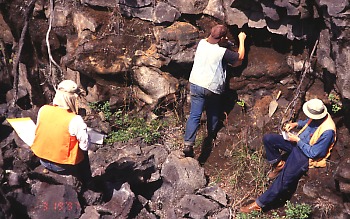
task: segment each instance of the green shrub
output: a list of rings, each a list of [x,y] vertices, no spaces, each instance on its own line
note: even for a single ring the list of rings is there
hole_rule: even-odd
[[[147,122],[144,118],[132,117],[126,113],[122,110],[118,110],[115,112],[111,112],[110,104],[107,100],[106,102],[100,103],[95,102],[89,103],[90,108],[98,112],[102,112],[106,121],[109,122],[112,127],[115,127],[115,130],[108,133],[105,143],[110,144],[117,142],[125,142],[134,138],[141,138],[144,142],[149,144],[157,142],[161,137],[161,130],[165,125],[165,121],[155,120],[150,121],[152,122]]]
[[[300,204],[296,203],[297,204],[293,204],[289,201],[287,201],[285,206],[286,208],[285,210],[287,219],[308,219],[312,211],[312,209],[310,205],[304,203]]]
[[[117,130],[110,132],[107,137],[106,140],[107,143],[120,142],[125,142],[132,139],[140,137],[145,143],[151,144],[157,142],[161,137],[161,129],[165,126],[165,122],[158,120],[152,120],[151,122],[147,122],[144,118],[131,117],[127,114],[123,114],[121,111],[117,111],[114,115],[115,119],[113,123]]]
[[[328,99],[330,100],[331,104],[331,109],[333,113],[336,113],[342,109],[342,104],[340,96],[334,92],[333,92],[328,95]]]
[[[285,205],[285,216],[280,216],[279,213],[273,210],[270,214],[266,214],[262,212],[256,211],[254,211],[250,213],[238,213],[235,218],[240,219],[305,219],[309,218],[312,212],[312,209],[310,205],[304,203],[300,204],[293,204],[289,201],[287,201]]]
[[[254,211],[248,214],[242,213],[238,213],[235,218],[238,219],[276,219],[280,217],[273,217],[266,215],[262,212],[256,211]]]
[[[92,102],[88,104],[91,109],[96,111],[98,112],[102,112],[104,116],[107,121],[110,120],[113,114],[110,108],[110,104],[109,101],[107,101],[103,103],[93,102]]]

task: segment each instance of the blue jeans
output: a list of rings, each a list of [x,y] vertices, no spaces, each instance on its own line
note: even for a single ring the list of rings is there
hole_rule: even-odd
[[[300,150],[298,146],[288,141],[284,140],[282,136],[277,134],[268,134],[263,136],[263,141],[266,152],[266,156],[269,163],[273,164],[281,160],[281,154],[280,150],[286,151],[289,155],[287,159],[284,167],[272,184],[261,196],[257,198],[256,202],[260,207],[264,207],[269,204],[275,201],[280,197],[286,192],[297,185],[299,180],[305,172],[307,172],[309,164],[309,158]]]
[[[43,159],[40,159],[40,161],[41,165],[42,165],[47,169],[57,173],[63,173],[66,169],[62,166],[53,162]]]
[[[61,164],[56,163],[40,158],[40,162],[44,167],[53,172],[63,175],[72,175],[76,177],[81,181],[84,183],[88,182],[92,177],[90,163],[87,151],[83,151],[84,155],[84,159],[79,163],[75,165]]]
[[[187,123],[184,138],[185,145],[194,145],[198,128],[199,128],[201,116],[204,109],[205,108],[207,115],[207,131],[209,137],[215,138],[215,134],[217,125],[219,120],[220,106],[220,95],[212,92],[207,89],[191,83],[190,87],[191,103],[190,115],[187,121]]]

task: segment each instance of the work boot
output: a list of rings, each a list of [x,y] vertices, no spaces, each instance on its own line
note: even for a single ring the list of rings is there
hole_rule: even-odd
[[[185,155],[185,157],[192,157],[193,159],[194,155],[193,145],[185,145],[185,149],[184,147],[183,152]]]
[[[262,211],[261,207],[255,202],[257,201],[255,201],[250,204],[246,206],[244,206],[240,208],[240,212],[245,213],[249,213],[253,211]]]
[[[282,160],[278,162],[276,166],[275,164],[275,168],[274,166],[273,169],[269,172],[268,177],[271,180],[275,179],[279,174],[283,168],[285,164],[285,161]]]

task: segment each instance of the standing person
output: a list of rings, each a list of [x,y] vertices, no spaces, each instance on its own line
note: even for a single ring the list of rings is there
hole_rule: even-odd
[[[91,171],[87,151],[89,144],[87,130],[87,126],[80,115],[76,115],[78,114],[77,98],[79,89],[76,83],[70,80],[64,80],[59,84],[53,101],[53,105],[45,105],[40,108],[37,119],[37,125],[34,142],[31,148],[35,155],[40,158],[40,163],[48,170],[61,174],[67,174],[74,175],[85,184],[91,179]]]
[[[186,157],[187,156],[193,157],[193,147],[195,143],[196,134],[200,123],[200,119],[204,108],[206,109],[207,117],[207,130],[209,138],[214,139],[215,137],[215,133],[219,118],[220,108],[220,94],[224,91],[226,76],[226,64],[228,63],[234,65],[240,64],[245,55],[245,50],[244,43],[246,36],[246,34],[242,32],[238,35],[239,41],[238,53],[219,46],[219,43],[226,40],[227,28],[223,25],[216,25],[211,30],[210,36],[208,38],[200,40],[196,51],[193,65],[189,80],[190,84],[191,105],[190,114],[187,123],[184,138],[184,143],[185,147],[183,151]]]
[[[267,207],[283,195],[290,189],[296,186],[303,174],[307,172],[309,167],[326,167],[326,158],[330,157],[330,152],[336,140],[336,127],[331,117],[328,113],[326,107],[320,99],[312,99],[303,104],[303,111],[308,118],[307,120],[290,123],[285,126],[287,133],[286,141],[281,135],[275,134],[268,134],[264,136],[263,141],[266,151],[266,156],[269,163],[273,165],[273,169],[268,176],[271,179],[275,179],[271,186],[259,197],[252,203],[239,209],[241,212],[248,213],[255,210],[260,211],[265,207]],[[282,158],[280,150],[286,151],[289,155],[285,162]],[[291,134],[289,131],[296,127],[301,128],[298,134]]]

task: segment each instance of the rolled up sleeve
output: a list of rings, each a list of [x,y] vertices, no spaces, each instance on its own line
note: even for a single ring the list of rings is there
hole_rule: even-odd
[[[69,125],[69,132],[71,136],[76,136],[77,139],[79,143],[79,147],[80,149],[85,151],[88,150],[90,145],[89,138],[87,131],[87,126],[81,116],[77,115],[71,121]]]

